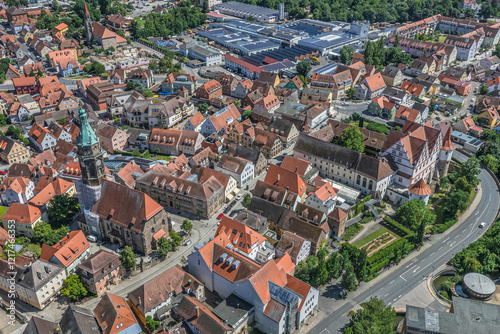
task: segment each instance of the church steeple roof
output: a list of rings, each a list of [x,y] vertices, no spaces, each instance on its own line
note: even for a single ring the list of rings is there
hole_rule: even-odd
[[[77,145],[82,146],[91,146],[99,142],[99,141],[95,133],[89,123],[88,120],[86,111],[82,108],[81,108],[79,112],[80,122],[80,130],[79,135],[77,139]]]
[[[89,15],[89,12],[86,2],[84,2],[85,15]]]

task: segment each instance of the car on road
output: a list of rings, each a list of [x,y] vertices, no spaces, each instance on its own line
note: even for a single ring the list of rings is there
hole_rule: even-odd
[[[5,175],[8,174],[4,171],[0,171],[0,175]]]
[[[191,244],[192,242],[193,241],[189,240],[187,242],[186,240],[185,246],[187,246]]]
[[[224,216],[224,213],[220,213],[217,217],[217,219],[221,220],[220,219]]]
[[[441,117],[440,118],[439,116],[435,118],[439,121],[441,120]]]
[[[243,196],[242,194],[238,194],[236,197],[236,200],[240,200]]]
[[[484,228],[486,225],[483,221],[479,226],[479,228]]]

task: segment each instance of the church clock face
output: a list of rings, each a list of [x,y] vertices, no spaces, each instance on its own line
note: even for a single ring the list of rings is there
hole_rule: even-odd
[[[100,162],[102,161],[98,159],[96,163],[98,167],[99,166],[100,166],[102,162]]]

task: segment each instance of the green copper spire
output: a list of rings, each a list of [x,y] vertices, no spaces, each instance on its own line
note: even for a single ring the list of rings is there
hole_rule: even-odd
[[[88,122],[87,115],[86,111],[82,108],[81,108],[79,112],[80,122],[80,131],[79,135],[77,139],[77,145],[84,146],[91,146],[99,142],[97,137],[93,130]]]

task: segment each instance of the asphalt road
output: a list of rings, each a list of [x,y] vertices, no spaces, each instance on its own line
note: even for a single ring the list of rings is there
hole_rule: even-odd
[[[474,212],[459,226],[409,262],[395,270],[385,278],[371,286],[371,283],[362,283],[361,288],[368,286],[366,290],[353,298],[349,298],[344,301],[337,301],[339,307],[308,332],[312,334],[322,334],[335,333],[349,322],[348,312],[359,304],[368,300],[373,296],[376,296],[387,304],[391,305],[422,282],[438,268],[450,260],[455,254],[480,237],[495,220],[500,204],[500,194],[495,182],[488,172],[483,169],[479,175],[482,188],[482,198]],[[463,161],[468,159],[463,155],[455,151],[454,156]],[[477,226],[482,222],[486,223],[486,227],[481,229]]]

